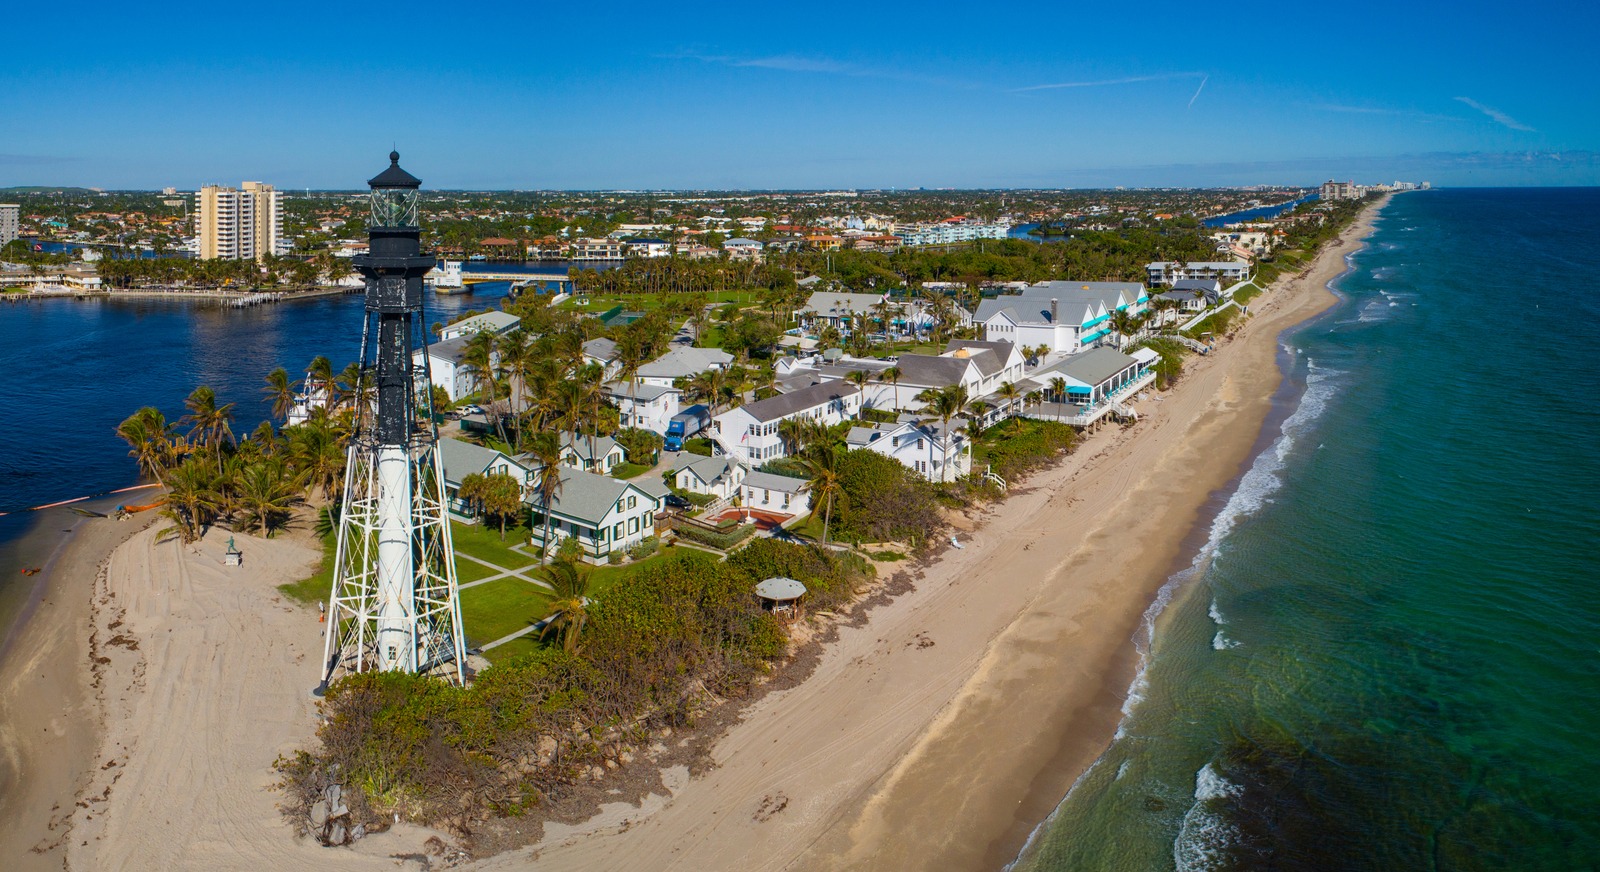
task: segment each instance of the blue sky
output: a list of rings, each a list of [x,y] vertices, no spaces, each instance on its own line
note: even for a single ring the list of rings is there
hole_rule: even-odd
[[[1445,185],[1600,184],[1600,68],[1588,43],[1600,28],[1600,14],[1589,4],[1254,3],[786,4],[426,4],[288,4],[270,6],[79,4],[57,17],[45,7],[18,19],[0,73],[0,185],[51,184],[149,188],[260,179],[282,187],[353,188],[379,169],[392,144],[429,188],[1061,187],[1313,183],[1332,177],[1372,181],[1414,177]]]

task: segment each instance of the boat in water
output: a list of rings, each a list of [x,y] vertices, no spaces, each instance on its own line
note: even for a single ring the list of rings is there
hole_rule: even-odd
[[[463,281],[461,262],[445,260],[438,266],[428,272],[424,277],[424,282],[439,294],[465,293],[470,291]]]

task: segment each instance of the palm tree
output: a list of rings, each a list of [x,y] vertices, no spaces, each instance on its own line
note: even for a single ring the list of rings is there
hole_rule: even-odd
[[[224,441],[230,444],[234,441],[231,427],[233,403],[217,406],[215,391],[208,386],[200,386],[195,389],[184,402],[189,412],[182,420],[190,425],[190,437],[217,454],[219,472],[221,471],[222,445]]]
[[[941,481],[945,481],[949,460],[949,442],[948,433],[950,420],[962,412],[966,407],[968,400],[968,394],[964,385],[954,384],[941,389],[924,391],[920,397],[926,403],[927,411],[941,420],[943,436],[942,440],[943,462],[941,466]]]
[[[525,391],[523,376],[527,363],[528,351],[532,337],[519,326],[499,336],[494,342],[502,367],[508,372],[508,402],[509,410],[514,420],[520,420],[517,404],[519,394]],[[517,448],[520,449],[520,427],[517,439]]]
[[[557,433],[547,431],[536,434],[529,451],[540,466],[536,473],[535,485],[544,515],[544,534],[542,538],[541,557],[550,551],[553,516],[553,504],[560,496],[563,484],[561,474],[560,460],[561,446]]]
[[[553,590],[545,627],[540,637],[557,631],[561,638],[564,650],[570,654],[576,651],[580,635],[587,619],[587,594],[589,575],[574,563],[563,560],[559,560],[544,568],[542,574]]]
[[[898,382],[903,374],[902,370],[896,365],[882,370],[878,375],[879,380],[891,383],[893,391],[893,406],[896,411],[899,411],[900,407],[898,400]]]
[[[339,435],[330,422],[325,410],[320,410],[320,414],[314,413],[306,422],[286,430],[289,440],[288,455],[295,468],[305,479],[307,487],[315,486],[321,490],[324,499],[330,499],[339,487],[346,460]]]
[[[158,484],[164,484],[163,475],[174,459],[176,453],[173,438],[173,426],[168,424],[163,414],[155,407],[144,407],[118,425],[115,433],[130,444],[129,456],[135,458],[140,470],[154,478]]]
[[[849,382],[857,387],[860,391],[864,392],[865,387],[870,377],[866,371],[862,370],[853,370],[847,374],[846,378]]]
[[[1119,309],[1112,312],[1109,318],[1109,326],[1112,332],[1118,336],[1118,349],[1125,345],[1127,339],[1132,337],[1137,328],[1136,319],[1125,310]]]
[[[186,462],[172,470],[167,482],[168,494],[161,514],[175,522],[175,527],[162,533],[176,531],[185,544],[199,539],[204,527],[210,523],[222,506],[222,495],[217,491],[218,477],[212,475],[206,466],[197,462]]]
[[[838,455],[831,444],[824,441],[810,446],[801,460],[810,477],[810,489],[813,505],[817,501],[825,501],[825,511],[822,544],[827,546],[832,511],[836,497],[843,491],[837,463]]]
[[[262,536],[266,536],[270,528],[287,516],[294,505],[302,501],[301,494],[303,490],[302,477],[293,475],[281,458],[266,458],[243,468],[233,482],[234,502],[250,522],[257,525]]]
[[[1016,401],[1021,395],[1021,390],[1012,382],[1006,381],[996,390],[996,394],[1005,401],[1005,412],[1007,419],[1015,416],[1014,406]]]
[[[331,362],[327,357],[318,355],[308,364],[307,375],[302,387],[307,396],[314,396],[316,389],[320,387],[324,394],[324,405],[331,408],[337,405],[338,400]]]
[[[286,422],[295,402],[295,390],[285,368],[280,366],[271,371],[265,378],[266,387],[261,390],[272,401],[272,416]]]
[[[636,391],[636,377],[639,369],[648,359],[650,350],[645,337],[640,331],[628,330],[616,342],[616,353],[620,368],[619,376],[628,383],[630,407],[630,416],[637,418]]]
[[[1064,404],[1065,400],[1066,382],[1065,378],[1059,376],[1052,379],[1049,385],[1051,392],[1055,395],[1057,404]]]

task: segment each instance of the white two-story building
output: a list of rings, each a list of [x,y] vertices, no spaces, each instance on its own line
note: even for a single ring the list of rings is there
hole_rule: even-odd
[[[971,468],[971,453],[963,419],[952,419],[948,427],[938,421],[904,420],[896,424],[882,424],[872,428],[853,428],[846,441],[849,450],[869,450],[891,457],[930,481],[937,482],[955,481],[967,475]]]
[[[1203,262],[1154,262],[1147,264],[1148,281],[1152,285],[1170,286],[1177,281],[1187,279],[1216,279],[1226,286],[1247,279],[1250,273],[1250,262],[1241,260],[1237,261]]]
[[[1004,295],[984,300],[973,319],[982,326],[985,340],[1010,342],[1023,347],[1047,346],[1051,353],[1072,354],[1095,345],[1112,335],[1109,323],[1112,312],[1121,311],[1136,317],[1148,308],[1148,291],[1142,284],[1127,282],[1093,282],[1049,281],[1029,286],[1016,295]]]
[[[634,428],[648,430],[664,436],[671,419],[681,411],[681,390],[669,385],[612,382],[605,385],[603,389],[605,398],[619,409],[619,425],[624,428]]]
[[[779,424],[785,420],[810,420],[829,426],[854,418],[861,410],[862,396],[858,387],[846,382],[835,381],[814,385],[735,408],[713,418],[711,436],[724,451],[756,467],[770,460],[787,456],[787,449],[779,433]]]

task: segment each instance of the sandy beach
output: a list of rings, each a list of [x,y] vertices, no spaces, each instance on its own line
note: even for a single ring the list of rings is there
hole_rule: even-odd
[[[214,528],[198,543],[158,542],[156,528],[140,532],[113,553],[95,591],[95,633],[103,661],[96,670],[102,734],[89,785],[82,792],[68,847],[67,866],[73,869],[373,868],[376,863],[393,869],[392,853],[420,853],[427,831],[405,827],[363,841],[356,851],[333,851],[295,838],[277,809],[273,761],[303,745],[315,730],[316,706],[311,693],[323,641],[316,611],[285,600],[275,587],[314,572],[321,555],[303,535],[266,540]],[[225,567],[222,555],[231,536],[244,554],[244,567]]]
[[[808,681],[758,700],[712,749],[716,768],[694,779],[671,778],[675,793],[635,807],[617,802],[585,826],[546,826],[544,843],[481,861],[475,868],[622,869],[995,869],[1005,864],[1109,741],[1137,663],[1132,641],[1145,611],[1174,568],[1205,505],[1247,463],[1280,382],[1278,335],[1333,303],[1325,287],[1366,232],[1373,209],[1301,277],[1284,280],[1249,306],[1251,315],[1213,355],[1191,359],[1178,389],[1138,401],[1139,423],[1089,436],[1067,460],[1025,482],[915,579],[915,589],[873,610],[864,625],[842,628]],[[102,726],[88,747],[5,745],[6,754],[37,755],[82,784],[68,840],[49,803],[0,824],[7,856],[50,835],[61,845],[20,868],[126,869],[395,868],[394,854],[417,854],[427,831],[405,827],[361,841],[355,850],[329,850],[295,839],[277,811],[271,762],[309,741],[316,723],[311,687],[322,642],[316,612],[283,600],[275,586],[307,575],[319,556],[303,535],[264,540],[234,533],[247,559],[242,569],[222,566],[226,531],[215,531],[195,546],[161,543],[146,529],[115,550],[94,585],[92,623],[99,665],[90,671],[89,641],[69,631],[91,626],[88,585],[101,561],[84,540],[60,561],[80,586],[64,623],[35,619],[27,632],[52,625],[66,649],[39,662],[64,671],[17,678],[86,689],[76,713]],[[44,727],[8,709],[3,722],[23,732]],[[7,705],[29,689],[7,684]]]
[[[10,639],[0,673],[0,868],[22,872],[61,869],[75,800],[87,776],[85,763],[94,755],[98,740],[90,658],[91,586],[115,548],[155,518],[135,523],[81,518],[64,509],[55,509],[40,517],[39,523],[52,526],[60,524],[72,530],[45,563],[41,589],[15,639]]]

